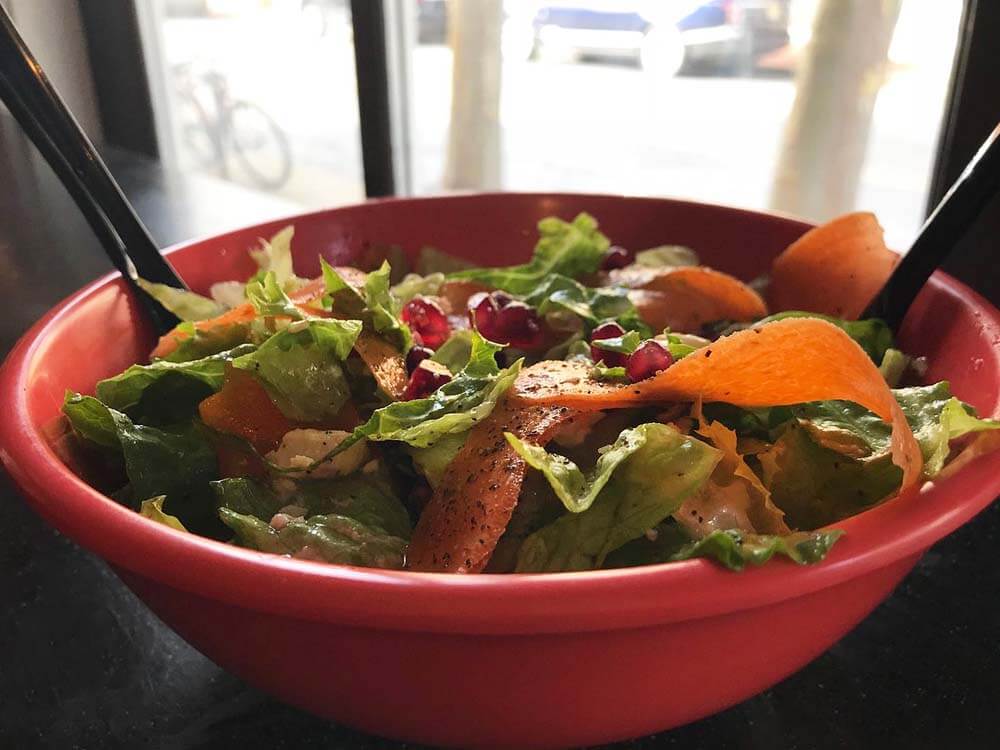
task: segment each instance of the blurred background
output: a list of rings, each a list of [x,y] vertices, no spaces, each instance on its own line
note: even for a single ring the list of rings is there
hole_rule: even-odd
[[[452,190],[587,191],[681,197],[791,213],[819,221],[858,207],[876,211],[894,247],[906,247],[925,216],[963,21],[962,0],[354,0],[2,0],[96,142],[154,157],[167,173],[227,182],[253,203],[252,193],[291,210],[344,204],[379,194],[426,194]],[[355,39],[374,24],[378,38]]]

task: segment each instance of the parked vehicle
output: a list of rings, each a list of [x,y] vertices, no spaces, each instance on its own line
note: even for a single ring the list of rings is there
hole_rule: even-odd
[[[603,0],[567,1],[555,0],[539,7],[532,20],[533,43],[529,48],[533,56],[550,53],[563,56],[595,56],[633,59],[647,69],[672,75],[685,67],[710,66],[735,72],[751,72],[758,57],[788,44],[789,0],[712,0],[697,2],[674,0],[627,3]]]

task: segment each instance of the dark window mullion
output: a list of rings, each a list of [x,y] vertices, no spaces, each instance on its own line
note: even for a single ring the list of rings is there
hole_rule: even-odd
[[[381,0],[351,0],[351,8],[361,129],[362,153],[366,193],[368,197],[390,196],[396,194],[396,183],[394,174],[391,99],[388,76],[388,59],[386,43],[385,14]]]

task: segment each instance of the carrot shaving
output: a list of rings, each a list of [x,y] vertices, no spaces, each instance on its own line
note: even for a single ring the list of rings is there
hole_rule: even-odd
[[[812,229],[782,252],[773,263],[767,301],[773,310],[804,310],[849,319],[857,319],[888,278],[899,257],[885,246],[882,228],[873,214],[860,212],[845,215]]]
[[[745,407],[789,405],[818,400],[847,400],[865,407],[892,425],[892,460],[903,469],[903,491],[918,480],[922,466],[921,452],[904,415],[878,370],[864,351],[839,328],[819,319],[799,318],[783,320],[732,334],[688,356],[652,378],[629,385],[599,382],[589,378],[590,365],[577,362],[544,362],[523,372],[515,383],[509,400],[515,405],[562,405],[584,411],[626,407],[665,401],[718,401]]]
[[[433,496],[423,511],[414,531],[408,553],[409,568],[422,571],[472,573],[481,572],[489,560],[500,537],[505,531],[518,500],[527,465],[505,439],[504,432],[511,432],[524,440],[540,445],[547,443],[559,427],[573,420],[579,413],[563,407],[546,405],[515,405],[505,400],[496,407],[488,418],[471,430],[463,447],[449,465]]]
[[[689,267],[659,268],[630,267],[612,272],[608,276],[611,282],[631,289],[629,296],[643,320],[655,330],[668,329],[689,332],[698,331],[704,324],[720,320],[749,321],[759,319],[767,315],[767,306],[759,294],[739,279],[707,267]]]

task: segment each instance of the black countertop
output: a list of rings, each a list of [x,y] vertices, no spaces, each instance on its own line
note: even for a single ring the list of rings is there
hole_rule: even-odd
[[[349,730],[280,704],[227,674],[185,643],[147,610],[102,562],[52,530],[28,509],[4,475],[0,477],[0,748],[314,748],[389,748],[397,744]],[[854,631],[801,672],[747,702],[700,722],[621,746],[640,748],[983,748],[1000,746],[994,722],[1000,701],[1000,581],[1000,506],[995,506],[931,550],[896,592]],[[86,226],[51,175],[0,116],[0,305],[0,357],[49,306],[110,268]],[[167,178],[155,165],[112,153],[110,163],[160,244],[288,213],[293,207],[210,180]],[[952,268],[997,302],[997,271],[984,240],[974,238],[970,261]]]

